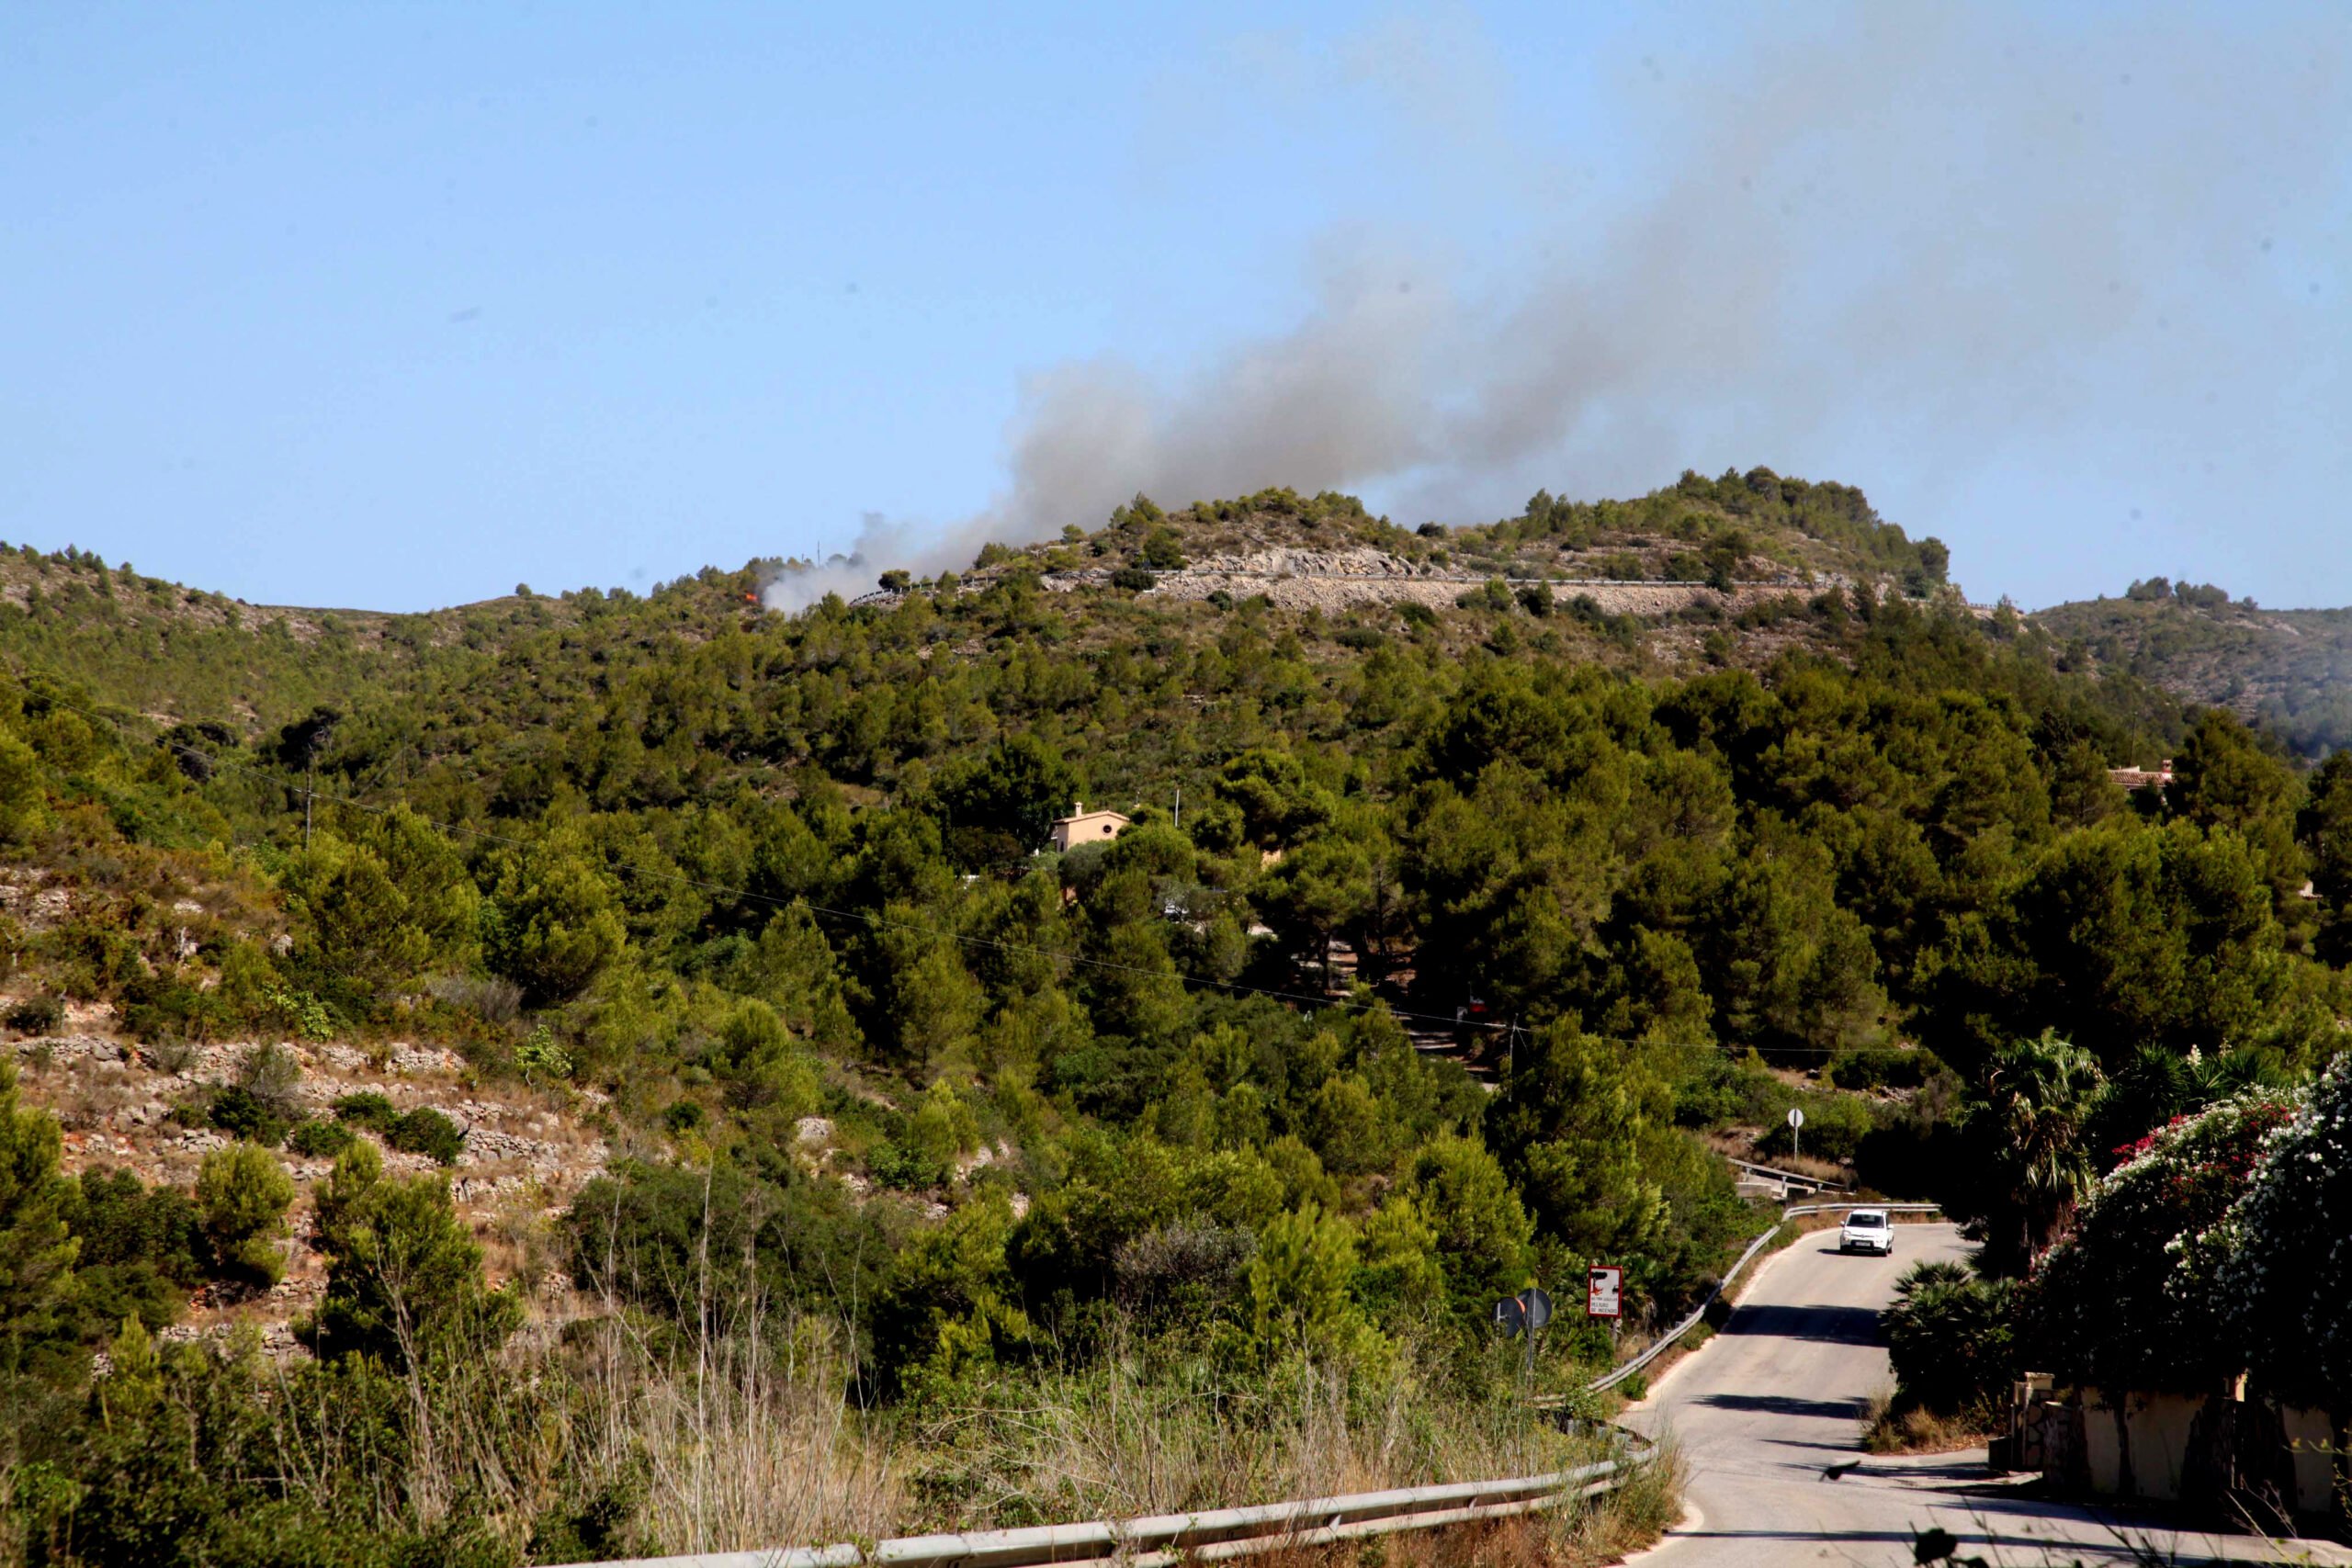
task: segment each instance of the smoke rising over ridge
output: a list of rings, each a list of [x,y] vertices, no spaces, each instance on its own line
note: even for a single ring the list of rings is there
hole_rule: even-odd
[[[1276,485],[1367,491],[1404,522],[1503,515],[1539,484],[1577,495],[1646,491],[1686,468],[1760,462],[1871,485],[1881,464],[1900,466],[1922,488],[1962,491],[1982,464],[2064,460],[2076,479],[2130,479],[2213,506],[2280,450],[2209,449],[2213,407],[2275,409],[2279,445],[2352,423],[2352,394],[2338,377],[2282,373],[2340,336],[2343,231],[2324,228],[2351,174],[2342,99],[2347,25],[2340,15],[2136,9],[2093,28],[1973,10],[1853,8],[1792,33],[1719,43],[1703,62],[1646,60],[1608,105],[1619,131],[1608,179],[1582,175],[1589,150],[1555,145],[1539,110],[1489,112],[1521,96],[1487,48],[1434,48],[1427,31],[1387,28],[1327,55],[1283,54],[1275,63],[1295,85],[1364,87],[1393,97],[1402,160],[1438,180],[1488,186],[1502,215],[1500,257],[1464,255],[1459,239],[1332,234],[1318,247],[1311,305],[1289,329],[1221,348],[1182,375],[1156,377],[1106,355],[1029,375],[1008,438],[1007,485],[985,510],[941,527],[869,515],[848,558],[778,580],[770,600],[786,609],[870,588],[881,569],[960,570],[989,539],[1018,544],[1091,526],[1139,490],[1169,506]],[[2297,457],[2352,476],[2339,442],[2312,442]],[[2229,332],[2209,326],[2209,302],[2228,295]]]

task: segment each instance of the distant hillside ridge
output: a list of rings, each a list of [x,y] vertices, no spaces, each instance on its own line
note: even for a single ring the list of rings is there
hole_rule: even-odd
[[[1634,501],[1568,502],[1539,491],[1516,517],[1453,529],[1431,523],[1410,531],[1368,513],[1356,498],[1329,492],[1307,498],[1283,488],[1168,510],[1143,495],[1114,512],[1108,527],[1017,551],[989,546],[978,564],[984,570],[1025,555],[1052,573],[1082,570],[1106,559],[1148,570],[1189,570],[1240,573],[1556,581],[1598,584],[1871,583],[1922,599],[1946,586],[1950,553],[1939,539],[1917,540],[1879,517],[1860,491],[1844,485],[1813,483],[1758,468],[1710,479],[1688,471],[1676,484]]]
[[[2267,610],[2211,585],[2175,583],[2160,577],[2134,582],[2123,596],[2064,604],[2037,612],[2029,618],[2067,649],[2069,661],[2105,674],[2130,674],[2190,703],[2227,708],[2271,732],[2298,755],[2312,760],[2352,744],[2352,609]]]
[[[703,570],[646,590],[531,591],[420,614],[265,606],[145,575],[87,550],[0,546],[0,664],[17,677],[58,680],[193,746],[277,746],[292,726],[374,750],[386,789],[421,778],[473,740],[568,719],[571,694],[636,682],[675,689],[680,658],[716,646],[775,676],[822,659],[852,626],[876,649],[993,661],[1029,637],[1034,657],[1092,650],[1085,684],[1112,693],[1136,650],[1195,649],[1201,679],[1228,680],[1237,635],[1276,650],[1283,691],[1355,689],[1368,671],[1385,684],[1397,656],[1572,660],[1654,678],[1733,668],[1760,672],[1792,653],[1852,660],[1859,610],[1894,600],[1973,624],[1996,641],[2030,643],[2044,634],[2007,615],[1971,605],[1948,576],[1949,551],[1880,517],[1860,490],[1752,468],[1711,479],[1694,474],[1634,501],[1569,502],[1539,491],[1516,515],[1476,526],[1399,525],[1351,496],[1276,489],[1169,509],[1140,494],[1096,527],[1024,547],[988,544],[969,569],[927,580],[887,569],[851,604],[830,597],[797,618],[764,610],[762,591],[791,564],[776,558]],[[2121,673],[2078,694],[2110,716],[2100,726],[2122,762],[2179,733],[2177,717],[2151,686]],[[902,743],[862,737],[791,742],[799,754],[899,750]],[[890,707],[878,689],[855,700]],[[2053,666],[2055,642],[2032,661]]]

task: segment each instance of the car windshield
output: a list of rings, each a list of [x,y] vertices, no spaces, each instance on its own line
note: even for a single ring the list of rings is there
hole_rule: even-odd
[[[1852,1228],[1877,1228],[1886,1224],[1884,1216],[1874,1213],[1857,1213],[1850,1216],[1848,1223]]]

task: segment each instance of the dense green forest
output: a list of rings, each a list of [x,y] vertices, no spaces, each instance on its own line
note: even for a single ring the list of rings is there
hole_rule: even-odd
[[[2352,944],[2352,765],[2306,769],[2270,732],[2082,669],[2043,631],[1962,604],[1937,547],[1879,521],[1859,492],[1754,470],[1592,507],[1549,499],[1485,529],[1405,534],[1345,498],[1266,494],[1168,513],[1140,498],[1099,530],[786,617],[761,608],[771,563],[628,592],[530,595],[413,618],[243,609],[75,553],[0,558],[0,826],[14,874],[72,891],[66,918],[3,926],[23,1036],[52,1033],[64,1003],[111,1002],[129,1051],[293,1038],[447,1042],[483,1083],[526,1084],[605,1127],[623,1156],[558,1219],[549,1246],[599,1313],[551,1329],[521,1280],[492,1289],[441,1177],[390,1171],[384,1149],[431,1149],[437,1133],[364,1104],[312,1121],[276,1114],[261,1065],[209,1112],[250,1147],[335,1156],[310,1225],[328,1281],[294,1361],[155,1341],[202,1280],[269,1274],[292,1199],[272,1155],[222,1156],[194,1194],[62,1172],[55,1123],[17,1091],[0,1108],[0,1255],[11,1551],[47,1562],[559,1562],[691,1539],[661,1509],[678,1368],[734,1367],[736,1393],[776,1386],[923,1459],[890,1471],[904,1498],[778,1524],[810,1535],[891,1519],[1028,1522],[1112,1506],[1023,1449],[1039,1398],[1151,1411],[1205,1452],[1258,1456],[1197,1483],[1247,1492],[1295,1481],[1299,1452],[1339,1442],[1372,1477],[1530,1461],[1513,1357],[1484,1326],[1496,1296],[1621,1261],[1639,1329],[1688,1307],[1758,1224],[1706,1140],[1810,1106],[1806,1149],[1891,1193],[1932,1195],[2029,1253],[2062,1226],[2006,1113],[2018,1044],[2060,1036],[2120,1092],[2066,1134],[2092,1160],[2247,1082],[2293,1083],[2341,1049]],[[1330,612],[1149,591],[1219,536],[1374,547],[1490,580],[1449,609],[1363,603]],[[1647,623],[1576,598],[1578,562],[1660,558],[1714,589]],[[1054,854],[1048,829],[1080,799],[1133,818],[1117,839]],[[1540,1376],[1566,1391],[1611,1348],[1587,1330],[1559,1335]],[[819,1174],[794,1152],[808,1118],[833,1127],[848,1165]],[[2173,787],[2126,795],[2109,766],[2176,755]],[[810,1496],[863,1486],[807,1456]]]

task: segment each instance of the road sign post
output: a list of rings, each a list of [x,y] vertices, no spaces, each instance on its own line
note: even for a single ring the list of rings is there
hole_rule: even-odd
[[[1525,1336],[1527,1342],[1524,1358],[1524,1370],[1531,1374],[1536,1334],[1549,1324],[1554,1314],[1554,1304],[1548,1293],[1538,1288],[1532,1287],[1516,1296],[1498,1301],[1494,1304],[1492,1321],[1510,1337]]]
[[[1787,1122],[1792,1132],[1792,1162],[1794,1163],[1799,1155],[1799,1134],[1805,1118],[1802,1108],[1792,1107],[1787,1114]],[[1784,1190],[1782,1201],[1788,1201]]]
[[[1613,1265],[1596,1265],[1588,1269],[1587,1316],[1589,1320],[1606,1320],[1610,1326],[1613,1359],[1623,1312],[1623,1267]]]

